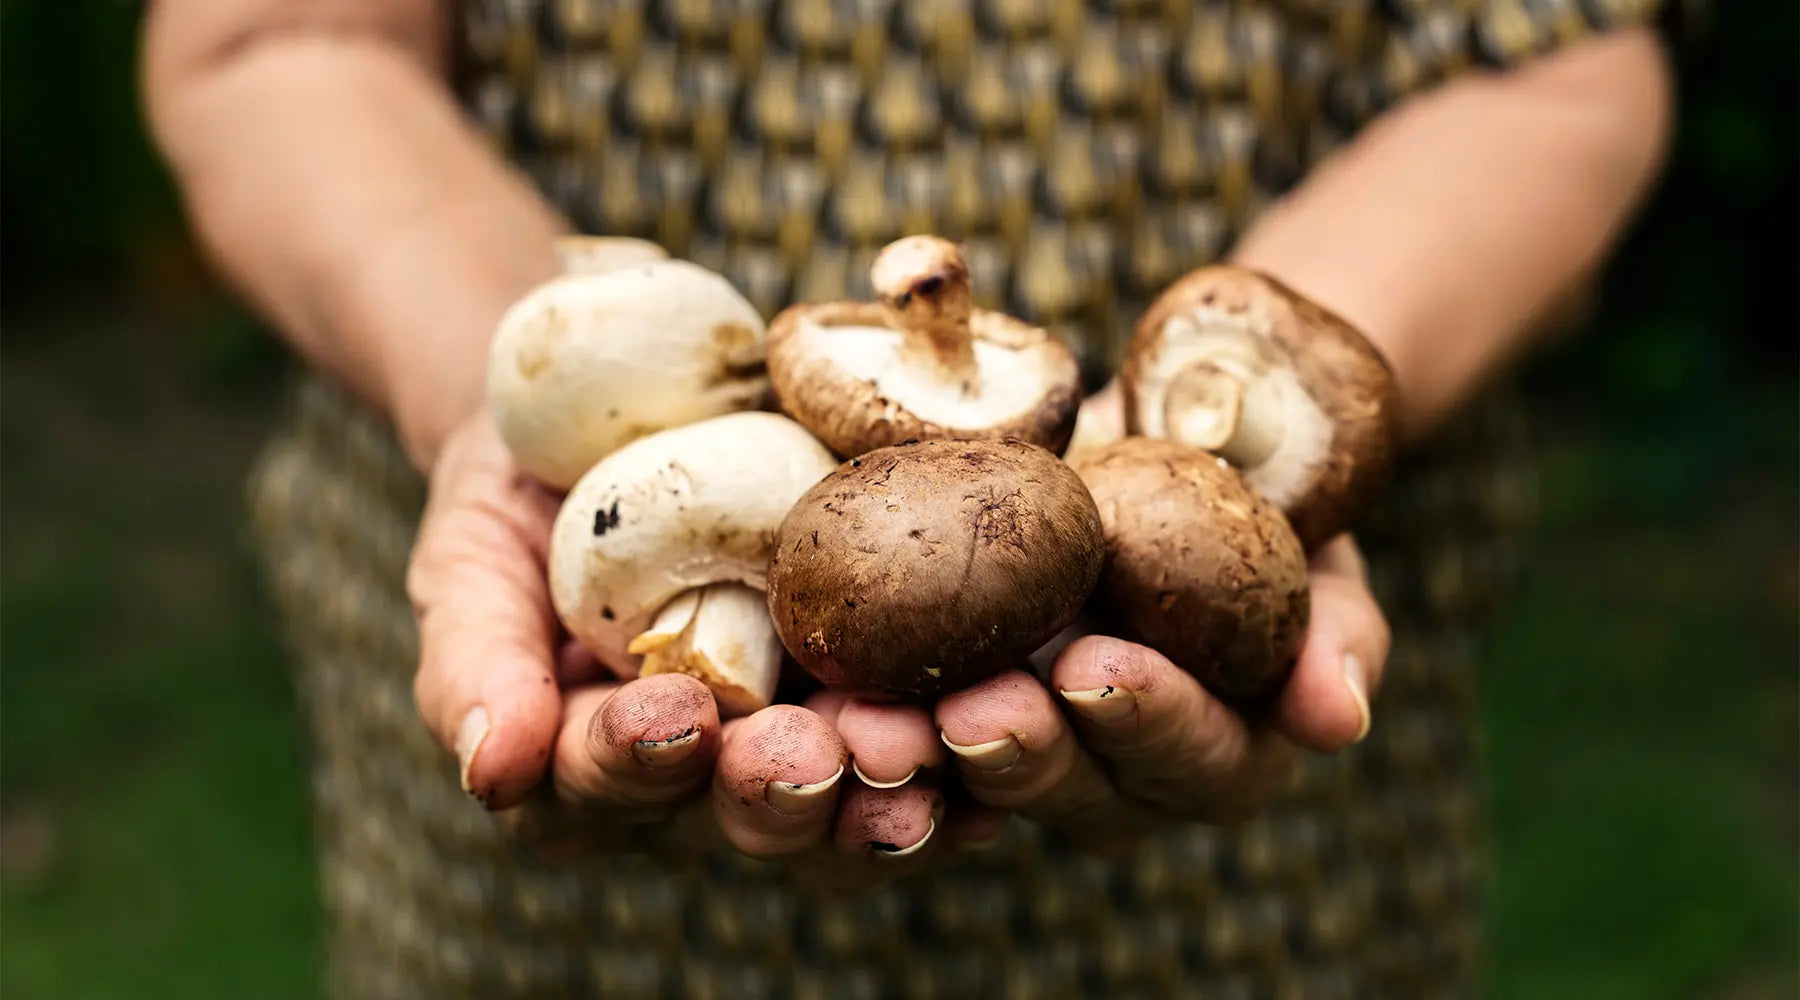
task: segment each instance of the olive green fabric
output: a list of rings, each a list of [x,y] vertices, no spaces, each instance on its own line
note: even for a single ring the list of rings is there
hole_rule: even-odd
[[[842,902],[810,901],[771,868],[724,855],[684,868],[626,855],[548,866],[522,855],[459,789],[452,763],[418,724],[410,691],[418,647],[402,581],[424,491],[386,424],[324,380],[308,379],[252,481],[258,537],[289,636],[314,743],[313,774],[335,993],[343,997],[1048,998],[1430,997],[1470,995],[1478,964],[1481,841],[1471,709],[1481,624],[1504,587],[1531,493],[1522,416],[1498,394],[1474,408],[1432,448],[1411,458],[1361,536],[1397,638],[1370,739],[1344,755],[1308,759],[1276,807],[1241,831],[1170,827],[1129,858],[1102,862],[1020,823],[992,851],[950,870]],[[1656,3],[1294,1],[1276,5],[1042,0],[475,0],[463,5],[461,83],[474,119],[583,230],[649,237],[728,276],[767,314],[792,301],[864,295],[871,255],[898,234],[932,230],[964,241],[982,302],[1052,326],[1077,347],[1096,381],[1110,368],[1141,306],[1174,276],[1219,257],[1256,213],[1377,109],[1452,72],[1516,61],[1591,30],[1656,15]]]

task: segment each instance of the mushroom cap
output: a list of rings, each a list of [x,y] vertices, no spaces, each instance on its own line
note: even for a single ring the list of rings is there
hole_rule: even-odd
[[[557,615],[573,636],[620,676],[635,676],[640,660],[626,649],[666,603],[684,591],[716,583],[737,583],[763,589],[776,531],[793,502],[835,467],[836,459],[800,425],[779,414],[745,410],[643,437],[613,452],[582,476],[567,496],[553,524],[549,559],[550,592]]]
[[[1099,576],[1102,553],[1101,522],[1093,501],[1071,469],[1046,450],[1016,439],[963,441],[933,440],[877,449],[844,464],[805,493],[782,522],[768,576],[768,604],[784,646],[807,671],[831,688],[890,701],[924,699],[968,686],[1005,669],[1017,666],[1076,617]]]
[[[1229,455],[1256,489],[1282,509],[1309,552],[1347,528],[1379,492],[1391,471],[1397,440],[1398,395],[1392,372],[1384,358],[1354,326],[1270,276],[1238,267],[1216,266],[1197,270],[1171,286],[1141,318],[1123,366],[1127,433],[1159,438],[1180,436],[1169,414],[1216,391],[1218,385],[1199,375],[1208,370],[1253,373],[1260,404],[1281,412],[1284,425],[1278,439],[1254,442],[1255,455]]]
[[[723,277],[688,261],[665,259],[553,279],[526,294],[503,315],[491,344],[486,393],[501,434],[524,471],[550,487],[565,490],[605,455],[646,434],[738,410],[757,408],[767,400],[763,322],[757,311]]]
[[[554,251],[562,272],[567,275],[605,272],[652,260],[668,259],[669,254],[663,247],[651,241],[632,237],[581,235],[570,234],[557,237],[554,241]]]
[[[977,309],[970,316],[971,345],[981,373],[979,394],[967,396],[900,361],[900,337],[882,303],[842,302],[793,306],[776,316],[768,332],[768,373],[780,408],[810,429],[839,456],[848,458],[911,440],[945,439],[960,440],[1016,438],[1060,454],[1071,438],[1081,399],[1080,375],[1073,353],[1050,333],[1002,313]]]
[[[1095,610],[1125,637],[1152,647],[1194,676],[1215,696],[1238,703],[1253,702],[1278,691],[1294,667],[1309,622],[1310,604],[1307,560],[1299,541],[1283,516],[1226,462],[1206,452],[1167,441],[1129,437],[1086,454],[1072,464],[1095,499],[1105,530],[1106,560],[1095,593]]]

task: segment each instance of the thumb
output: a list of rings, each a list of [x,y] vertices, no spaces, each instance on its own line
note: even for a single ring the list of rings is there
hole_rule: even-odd
[[[421,659],[413,690],[423,719],[440,744],[458,756],[463,788],[491,809],[515,805],[546,772],[559,723],[561,695],[555,681],[557,625],[546,582],[546,551],[558,500],[518,470],[485,411],[449,439],[432,473],[430,495],[408,572],[407,586],[419,626]]]
[[[1371,724],[1371,703],[1379,687],[1390,646],[1390,629],[1370,589],[1362,557],[1350,535],[1339,535],[1313,555],[1311,570],[1311,621],[1297,665],[1276,706],[1276,722],[1281,731],[1297,744],[1319,751],[1335,752],[1363,739]]]

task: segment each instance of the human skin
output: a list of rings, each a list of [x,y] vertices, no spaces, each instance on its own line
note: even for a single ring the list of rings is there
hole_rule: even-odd
[[[432,0],[159,0],[145,25],[143,84],[151,127],[181,186],[196,233],[222,272],[308,362],[336,376],[392,419],[431,490],[408,581],[422,636],[416,695],[425,724],[460,763],[465,787],[523,835],[555,851],[730,844],[757,857],[802,859],[808,879],[847,889],[911,871],[997,834],[1008,812],[1060,827],[1097,851],[1122,848],[1164,821],[1239,822],[1278,787],[1295,747],[1333,753],[1366,735],[1388,650],[1388,630],[1350,537],[1331,541],[1312,561],[1312,622],[1300,660],[1270,720],[1249,722],[1150,649],[1102,636],[1084,637],[1059,653],[1046,684],[1017,671],[923,708],[866,705],[830,693],[721,725],[705,689],[676,676],[618,683],[561,641],[545,586],[545,551],[556,499],[518,473],[481,404],[487,340],[505,307],[556,269],[549,244],[566,225],[465,123],[443,78],[446,19]],[[1514,72],[1466,76],[1387,112],[1257,220],[1230,259],[1268,272],[1362,328],[1396,370],[1406,433],[1426,434],[1475,389],[1528,348],[1557,303],[1592,278],[1654,180],[1665,153],[1673,101],[1665,57],[1654,33],[1637,28],[1569,46]],[[946,805],[940,774],[958,769],[964,796]]]

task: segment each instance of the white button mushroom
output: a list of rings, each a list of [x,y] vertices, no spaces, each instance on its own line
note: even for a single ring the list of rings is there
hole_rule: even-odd
[[[800,425],[779,414],[752,411],[725,415],[643,437],[608,455],[580,478],[564,502],[553,526],[549,563],[552,600],[560,618],[574,636],[620,676],[666,672],[688,673],[708,683],[725,715],[743,715],[770,704],[781,671],[782,649],[765,601],[768,568],[778,527],[797,499],[838,465],[836,459]]]
[[[569,275],[605,272],[652,260],[668,259],[668,253],[659,245],[647,240],[629,237],[578,235],[565,235],[554,240],[554,250],[563,275]]]
[[[793,306],[776,317],[769,330],[768,363],[772,386],[782,408],[846,458],[909,440],[1017,438],[1060,454],[1071,437],[1081,396],[1079,370],[1072,352],[1046,331],[1001,313],[973,308],[968,267],[957,245],[933,236],[910,236],[887,245],[875,259],[870,272],[879,302],[838,302]]]
[[[769,393],[764,363],[764,324],[756,309],[721,276],[689,262],[649,257],[634,263],[556,278],[526,294],[502,317],[491,345],[486,392],[500,432],[523,470],[548,486],[565,490],[605,455],[645,434],[764,404]]]
[[[1397,394],[1392,375],[1382,355],[1351,325],[1266,275],[1234,267],[1202,268],[1171,286],[1140,320],[1121,374],[1128,434],[1171,440],[1215,453],[1240,469],[1253,487],[1285,513],[1309,552],[1348,527],[1377,490],[1391,467],[1396,437]]]

